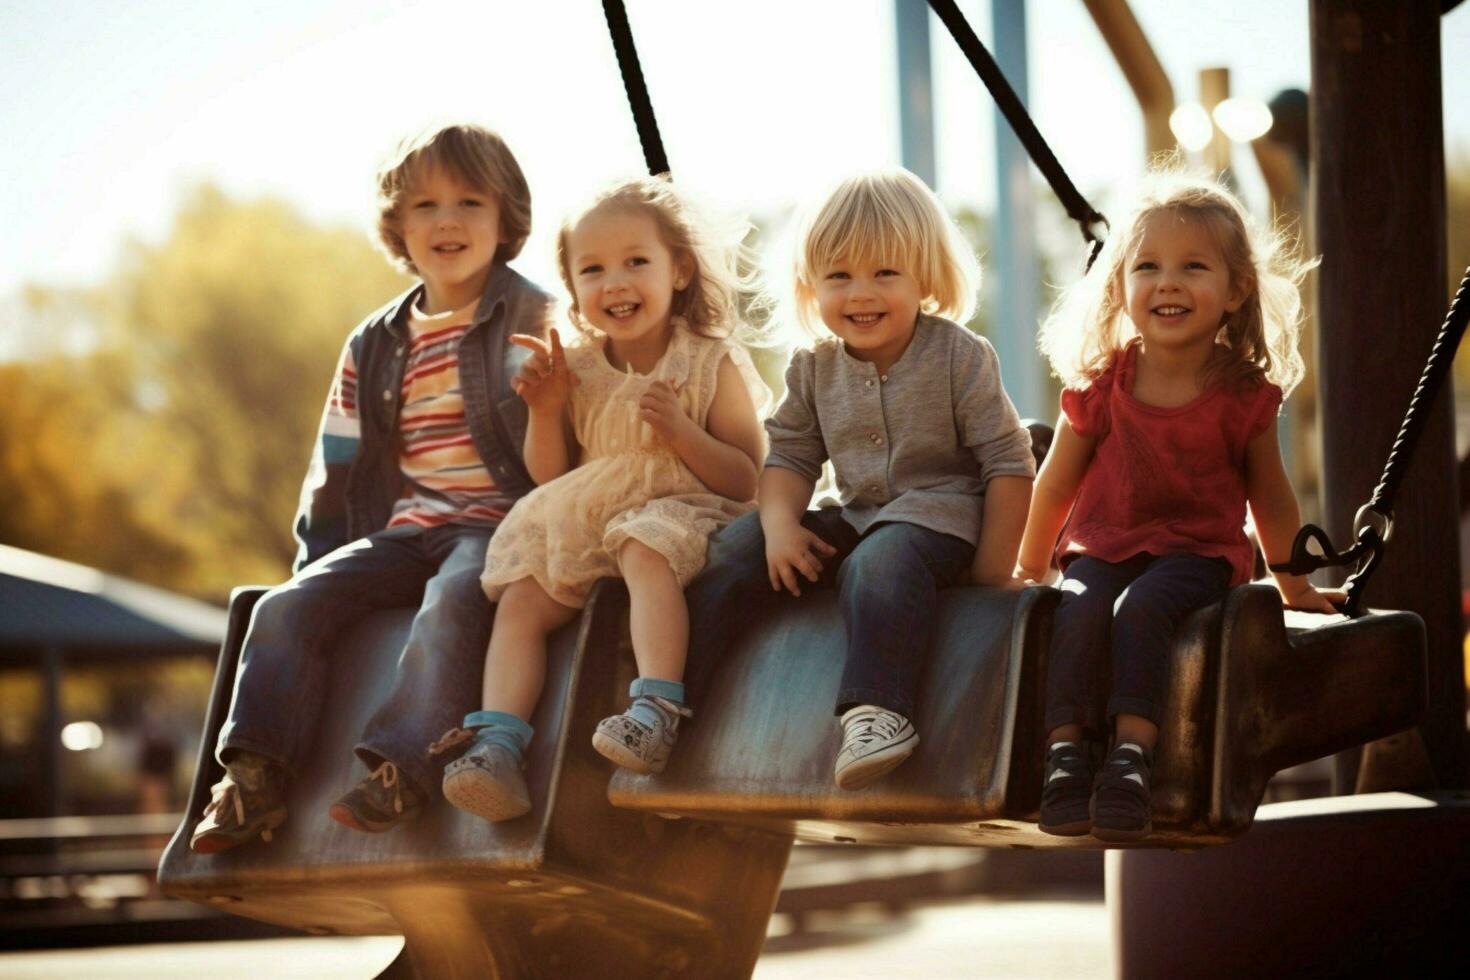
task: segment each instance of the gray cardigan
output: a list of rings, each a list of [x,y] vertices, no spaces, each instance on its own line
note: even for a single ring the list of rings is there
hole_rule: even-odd
[[[827,458],[833,463],[839,500],[822,502],[841,504],[844,519],[861,533],[878,522],[906,522],[978,543],[985,486],[995,476],[1035,477],[1029,437],[1002,386],[997,356],[989,342],[948,320],[921,314],[911,343],[885,377],[872,364],[849,356],[839,338],[828,337],[794,354],[786,373],[787,396],[766,424],[771,443],[766,465],[789,469],[816,483]]]

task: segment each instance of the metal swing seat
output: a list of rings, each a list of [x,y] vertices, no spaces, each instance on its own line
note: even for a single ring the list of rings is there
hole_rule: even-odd
[[[342,638],[338,661],[355,664],[328,693],[311,758],[289,793],[290,819],[269,842],[202,857],[187,842],[221,771],[211,752],[228,708],[243,635],[262,589],[236,590],[185,821],[164,854],[158,877],[165,893],[317,934],[405,934],[405,951],[384,976],[747,976],[753,968],[793,840],[1027,848],[1103,846],[1091,838],[1051,838],[1036,830],[1043,753],[1042,696],[1055,589],[950,589],[941,595],[936,635],[913,719],[923,739],[913,758],[881,782],[855,793],[837,790],[830,772],[840,736],[829,711],[844,661],[843,627],[831,596],[816,596],[747,630],[713,672],[666,772],[653,777],[613,771],[589,744],[595,722],[619,710],[634,667],[627,627],[627,594],[619,581],[600,582],[580,619],[554,635],[526,768],[534,809],[525,817],[494,826],[435,799],[412,824],[381,835],[356,834],[326,818],[360,731],[391,685],[414,610],[389,610],[367,617]],[[1154,834],[1134,847],[1192,849],[1234,840],[1250,827],[1270,776],[1282,769],[1411,728],[1426,702],[1425,626],[1414,612],[1362,612],[1350,582],[1348,617],[1284,612],[1274,588],[1246,584],[1188,618],[1175,634],[1165,712],[1154,772]],[[620,2],[604,2],[651,166],[663,156]],[[1315,528],[1300,534],[1292,570],[1348,559],[1369,572],[1386,536],[1368,520],[1353,550],[1338,556]],[[1082,202],[1075,213],[1088,236],[1101,218]],[[1450,314],[1464,331],[1464,288]]]
[[[291,818],[271,840],[206,857],[189,851],[188,838],[221,772],[210,751],[228,708],[241,640],[259,590],[239,590],[233,603],[186,821],[164,854],[158,878],[167,894],[317,934],[405,934],[402,976],[749,975],[794,839],[1024,848],[1102,846],[1090,838],[1050,838],[1034,828],[1041,776],[1040,688],[1055,590],[951,589],[942,596],[937,636],[914,720],[925,737],[914,757],[883,781],[855,794],[835,789],[830,769],[838,738],[828,705],[843,666],[842,626],[833,603],[817,598],[751,629],[715,672],[697,721],[685,729],[669,769],[656,777],[614,773],[589,744],[595,722],[618,710],[634,667],[627,631],[627,592],[610,579],[600,584],[580,621],[554,636],[527,766],[534,808],[526,817],[494,826],[436,800],[416,822],[384,835],[363,835],[326,819],[358,734],[391,685],[413,610],[393,610],[368,617],[345,638],[339,655],[357,666],[328,694],[311,758],[287,799]],[[1166,721],[1156,755],[1154,835],[1135,846],[1195,849],[1243,834],[1274,771],[1410,727],[1424,702],[1423,626],[1411,612],[1372,613],[1352,620],[1282,613],[1275,589],[1249,584],[1189,618],[1176,635]]]

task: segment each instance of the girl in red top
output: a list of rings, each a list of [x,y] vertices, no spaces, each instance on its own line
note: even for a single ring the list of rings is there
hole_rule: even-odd
[[[1298,505],[1281,461],[1275,422],[1281,401],[1304,373],[1296,343],[1302,315],[1297,286],[1307,266],[1290,258],[1278,237],[1257,229],[1239,202],[1214,182],[1155,174],[1120,233],[1111,236],[1091,272],[1063,295],[1041,330],[1041,348],[1066,386],[1054,443],[1036,482],[1016,575],[1039,583],[1049,574],[1053,553],[1064,573],[1049,658],[1045,724],[1049,745],[1040,815],[1041,830],[1066,837],[1088,833],[1107,841],[1133,840],[1150,833],[1150,770],[1166,688],[1170,640],[1180,620],[1251,578],[1253,552],[1243,530],[1248,503],[1267,559],[1284,559],[1300,522]],[[1302,576],[1277,575],[1286,605],[1330,613],[1333,605]],[[1105,739],[1111,726],[1114,748],[1094,779],[1092,746]]]

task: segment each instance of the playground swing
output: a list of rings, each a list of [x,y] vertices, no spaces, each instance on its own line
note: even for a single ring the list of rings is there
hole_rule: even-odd
[[[167,894],[316,933],[405,934],[405,949],[384,976],[747,976],[754,964],[793,840],[1019,847],[1097,847],[1090,838],[1050,838],[1035,829],[1042,758],[1041,696],[1054,590],[951,589],[945,596],[916,716],[927,738],[913,758],[887,779],[858,793],[839,793],[830,780],[837,732],[815,694],[835,689],[843,664],[842,628],[831,596],[819,596],[749,630],[703,686],[698,722],[688,729],[667,771],[656,776],[613,774],[589,746],[595,722],[614,712],[633,672],[625,589],[611,580],[598,585],[580,619],[553,636],[527,767],[534,810],[524,818],[493,825],[446,806],[432,806],[413,824],[384,835],[357,834],[323,818],[359,731],[390,686],[413,612],[405,609],[373,613],[341,639],[341,658],[355,665],[327,695],[311,758],[290,791],[290,820],[271,843],[201,857],[186,844],[220,771],[211,751],[228,709],[241,644],[259,588],[234,594],[185,821],[162,858],[158,880]],[[1135,846],[1193,848],[1230,840],[1249,828],[1268,779],[1278,770],[1410,728],[1422,713],[1426,696],[1424,626],[1415,613],[1350,610],[1347,620],[1283,611],[1274,588],[1248,584],[1188,618],[1177,633],[1154,777],[1155,834]],[[1102,219],[1077,192],[953,3],[931,0],[1093,248]],[[1356,560],[1359,589],[1389,537],[1393,491],[1414,442],[1414,409],[1353,548],[1338,556],[1319,529],[1302,529],[1290,570]],[[605,13],[650,171],[668,170],[622,1],[604,0]],[[1430,401],[1454,350],[1447,332],[1464,329],[1467,287],[1462,287],[1414,404]]]
[[[824,716],[772,726],[766,701],[783,691],[833,690],[842,665],[841,624],[832,605],[755,629],[731,655],[700,705],[700,719],[667,772],[655,777],[616,773],[608,795],[617,806],[765,826],[810,839],[1013,846],[1103,846],[1089,838],[1061,840],[1040,834],[1033,825],[1040,784],[1045,639],[1056,593],[1033,589],[1022,597],[955,593],[946,599],[918,715],[924,732],[969,734],[970,739],[926,748],[882,784],[858,795],[837,792],[821,762],[829,740]],[[1412,612],[1361,612],[1361,587],[1379,558],[1390,522],[1392,488],[1401,477],[1424,404],[1433,398],[1428,370],[1384,479],[1365,512],[1385,517],[1376,523],[1360,517],[1359,544],[1339,556],[1318,527],[1300,531],[1289,570],[1303,574],[1331,564],[1360,563],[1347,584],[1346,623],[1304,613],[1283,613],[1274,588],[1248,584],[1188,620],[1176,638],[1169,700],[1156,757],[1153,846],[1196,846],[1231,839],[1248,828],[1267,781],[1277,771],[1411,727],[1423,707],[1425,679],[1423,626]],[[930,0],[930,6],[949,31],[1089,245],[1088,268],[1102,248],[1098,230],[1108,224],[1074,186],[995,62],[952,0]],[[650,170],[668,168],[626,20],[609,16],[628,94]],[[1430,365],[1441,379],[1448,365],[1442,338]],[[791,745],[815,746],[807,758],[793,759]],[[812,674],[819,650],[823,675]]]

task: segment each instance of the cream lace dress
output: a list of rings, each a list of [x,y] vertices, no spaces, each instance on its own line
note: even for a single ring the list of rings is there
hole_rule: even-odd
[[[575,436],[581,450],[581,464],[519,500],[491,538],[481,582],[493,602],[511,582],[532,576],[555,601],[580,609],[597,578],[620,575],[616,554],[627,540],[636,539],[666,557],[683,587],[704,567],[709,535],[735,517],[755,508],[753,502],[736,502],[712,493],[639,416],[638,402],[650,384],[659,379],[675,387],[685,412],[704,428],[721,361],[729,355],[747,384],[759,414],[771,398],[745,351],[734,343],[702,337],[678,324],[666,352],[648,376],[613,368],[604,354],[605,337],[591,334],[566,348],[567,364],[580,380],[569,399]]]

